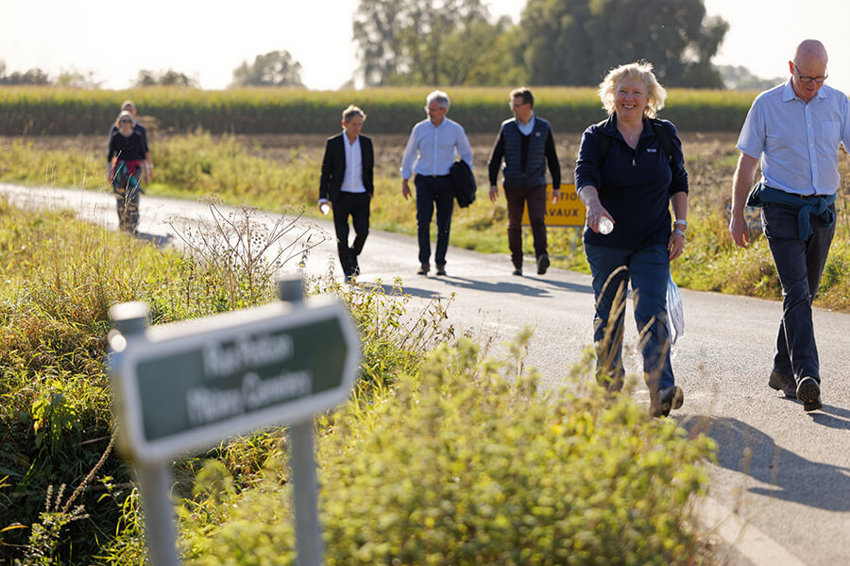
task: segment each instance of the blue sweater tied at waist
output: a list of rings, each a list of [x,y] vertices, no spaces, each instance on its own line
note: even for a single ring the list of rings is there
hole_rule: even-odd
[[[835,221],[835,212],[829,208],[836,200],[836,193],[829,195],[815,195],[807,197],[798,196],[781,190],[769,187],[760,182],[751,191],[747,200],[747,206],[756,207],[761,207],[766,203],[777,204],[797,209],[798,239],[807,240],[813,233],[811,222],[812,217],[818,218],[825,228],[831,228]]]

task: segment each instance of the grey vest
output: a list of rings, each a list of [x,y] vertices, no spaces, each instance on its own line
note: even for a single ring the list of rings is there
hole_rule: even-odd
[[[526,170],[522,172],[522,135],[518,128],[516,119],[511,119],[503,122],[503,129],[505,144],[505,164],[503,168],[504,186],[520,188],[539,186],[546,184],[546,170],[545,143],[550,131],[549,122],[535,116],[535,124],[528,141],[528,148]]]

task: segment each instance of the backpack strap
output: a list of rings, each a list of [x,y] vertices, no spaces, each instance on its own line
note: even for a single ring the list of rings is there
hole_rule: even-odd
[[[668,161],[672,161],[673,157],[673,145],[669,130],[668,130],[663,121],[657,118],[650,119],[650,122],[652,127],[662,146],[663,151],[667,157]]]

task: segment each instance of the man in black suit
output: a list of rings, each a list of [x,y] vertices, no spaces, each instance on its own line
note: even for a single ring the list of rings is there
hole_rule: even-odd
[[[359,107],[351,105],[342,112],[343,132],[327,140],[321,171],[318,205],[321,211],[326,215],[329,201],[332,208],[340,261],[346,280],[352,280],[360,271],[358,259],[368,234],[369,228],[370,201],[374,191],[373,179],[374,154],[371,138],[359,135],[366,115]],[[351,215],[355,236],[353,243],[350,248],[348,242],[349,230],[348,219]]]

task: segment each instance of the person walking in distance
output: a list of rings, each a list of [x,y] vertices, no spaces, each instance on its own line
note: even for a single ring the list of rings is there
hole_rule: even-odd
[[[546,170],[547,164],[552,180],[552,203],[556,204],[560,197],[561,172],[551,128],[548,122],[536,116],[534,109],[534,96],[530,89],[523,87],[510,92],[510,106],[515,118],[503,121],[489,160],[490,200],[495,203],[498,196],[497,177],[504,157],[503,181],[508,213],[508,241],[515,275],[521,276],[523,265],[522,234],[523,209],[527,206],[532,231],[538,274],[545,274],[550,264],[547,249],[547,238],[545,222],[546,192]]]
[[[639,347],[643,360],[644,377],[650,393],[650,416],[665,416],[683,404],[683,392],[675,383],[670,354],[670,338],[667,323],[667,290],[670,277],[670,262],[681,255],[687,226],[688,182],[680,140],[673,124],[656,118],[656,113],[664,106],[666,91],[658,82],[649,63],[639,62],[619,66],[609,72],[600,86],[599,95],[610,118],[586,129],[583,135],[575,171],[575,182],[579,198],[587,208],[583,240],[590,269],[595,299],[594,334],[599,380],[611,390],[619,390],[623,384],[624,372],[622,354],[625,312],[625,296],[630,282],[633,290],[634,316],[640,337]]]
[[[139,220],[139,205],[144,158],[144,142],[138,131],[134,130],[134,121],[130,112],[122,111],[115,122],[116,127],[109,139],[107,159],[107,182],[112,186],[116,199],[120,229],[131,234],[135,234]]]
[[[330,205],[332,209],[340,263],[346,280],[351,280],[360,274],[359,257],[369,232],[370,202],[374,192],[373,175],[374,153],[371,139],[360,134],[366,115],[358,106],[350,105],[342,113],[343,132],[327,140],[321,171],[318,206],[326,214],[326,207]],[[355,233],[353,244],[349,247],[349,216]]]
[[[448,248],[454,197],[454,190],[449,173],[456,155],[472,168],[473,153],[463,126],[446,117],[450,104],[449,96],[444,92],[436,90],[427,95],[425,110],[428,118],[414,125],[405,148],[401,169],[403,195],[406,200],[410,198],[409,178],[415,173],[417,228],[420,267],[418,274],[427,275],[430,270],[431,245],[430,238],[431,221],[436,204],[437,237],[434,257],[437,275],[446,275],[446,254]]]
[[[822,409],[818,351],[815,342],[811,305],[817,292],[835,229],[835,199],[840,180],[838,169],[838,148],[843,143],[846,150],[850,139],[850,104],[845,94],[824,84],[827,77],[827,51],[820,41],[808,39],[800,43],[788,65],[789,78],[786,82],[758,95],[752,104],[739,136],[737,146],[740,154],[732,183],[732,206],[729,230],[735,244],[745,248],[750,240],[744,214],[745,205],[761,207],[763,230],[773,257],[783,294],[783,314],[779,324],[772,370],[768,379],[769,386],[803,402],[805,412]],[[760,181],[753,185],[760,162],[762,174]]]
[[[142,142],[144,157],[142,164],[145,182],[150,183],[152,179],[153,171],[153,164],[148,144],[147,129],[137,121],[137,108],[132,100],[126,100],[122,103],[121,112],[126,111],[130,113],[133,120],[133,131],[139,135]],[[110,133],[110,138],[116,133],[118,129],[117,125],[113,124]]]

